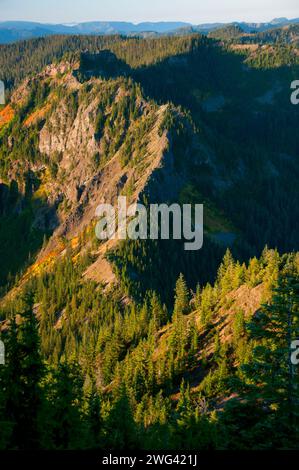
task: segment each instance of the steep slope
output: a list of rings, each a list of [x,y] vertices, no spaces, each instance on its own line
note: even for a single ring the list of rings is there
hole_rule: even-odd
[[[64,251],[68,243],[75,243],[87,231],[89,240],[85,248],[81,240],[81,250],[87,249],[95,238],[94,231],[96,208],[101,203],[117,204],[118,195],[127,195],[128,204],[136,202],[145,194],[149,197],[154,193],[163,200],[178,199],[180,190],[185,183],[184,171],[176,171],[175,166],[175,156],[170,149],[170,129],[165,124],[170,117],[180,120],[183,126],[187,119],[183,113],[167,105],[158,105],[144,98],[139,86],[130,79],[123,77],[107,78],[101,69],[102,78],[84,78],[81,83],[77,78],[88,72],[85,59],[83,64],[78,62],[48,66],[45,71],[31,79],[26,80],[13,94],[9,106],[14,112],[3,112],[3,116],[9,116],[3,124],[1,139],[1,185],[3,193],[9,193],[8,185],[14,186],[16,201],[11,206],[3,200],[3,212],[9,214],[18,213],[22,197],[32,209],[31,227],[50,237],[49,242],[44,244],[30,272],[35,272],[36,266],[40,270],[43,264]],[[101,245],[98,252],[99,258],[87,271],[86,276],[105,282],[105,268],[110,282],[114,278],[103,256],[112,244]],[[111,59],[104,54],[104,66],[111,75]],[[163,185],[152,182],[163,178]]]
[[[290,104],[289,86],[298,69],[281,49],[260,46],[251,53],[235,52],[215,41],[194,37],[151,41],[113,41],[118,56],[107,50],[72,54],[40,70],[44,54],[28,68],[35,73],[14,89],[8,104],[1,113],[0,144],[0,258],[2,262],[0,302],[0,334],[7,347],[7,363],[0,371],[0,448],[96,449],[101,448],[206,449],[298,448],[298,375],[290,365],[291,342],[298,337],[299,262],[298,249],[298,138],[293,126],[298,120],[298,109]],[[129,202],[204,203],[204,249],[186,253],[181,240],[136,240],[100,242],[95,238],[95,208],[102,201],[115,205],[118,195],[126,195]],[[91,42],[89,38],[67,42],[74,48]],[[63,50],[66,42],[45,42]],[[272,246],[292,252],[281,256]],[[10,60],[5,61],[6,75],[9,71]],[[23,74],[16,66],[14,78]],[[103,49],[103,41],[91,43]]]
[[[172,267],[173,274],[166,289],[165,279],[160,278],[161,269],[152,271],[139,267],[140,247],[120,247],[111,259],[119,276],[124,280],[129,272],[149,289],[156,289],[167,294],[169,302],[175,281],[181,271],[190,273],[189,283],[194,286],[201,271],[205,277],[201,281],[212,280],[223,252],[223,246],[233,246],[237,257],[243,259],[260,252],[266,244],[285,250],[297,249],[296,214],[298,195],[295,182],[298,171],[295,155],[297,146],[296,136],[287,122],[295,122],[298,112],[289,102],[289,84],[295,75],[296,67],[263,70],[249,67],[252,62],[262,60],[263,47],[249,55],[236,55],[212,40],[193,37],[144,41],[101,40],[101,47],[108,41],[121,58],[124,50],[132,63],[141,65],[146,60],[148,65],[130,67],[128,63],[106,50],[96,54],[75,54],[68,60],[47,67],[43,72],[25,81],[12,95],[11,102],[4,111],[5,123],[1,132],[1,174],[6,186],[15,180],[13,191],[29,196],[22,201],[33,206],[31,226],[51,238],[39,255],[38,262],[65,245],[60,239],[75,240],[87,229],[91,240],[95,209],[101,201],[115,202],[117,195],[126,193],[133,202],[146,195],[148,201],[192,203],[205,203],[205,231],[212,237],[206,237],[204,249],[190,258],[182,251],[181,246],[163,245],[149,249],[157,258],[154,264],[164,257]],[[101,264],[109,279],[113,278],[110,268],[102,258],[109,246],[100,248],[100,260],[86,273],[96,279],[106,281],[99,272]],[[37,243],[30,243],[30,252],[37,252]],[[14,273],[18,271],[15,261],[13,269],[7,268]],[[29,251],[21,257],[23,265]],[[127,290],[132,280],[126,279]],[[149,47],[145,58],[141,53]],[[172,261],[174,251],[178,260]],[[134,256],[128,255],[132,248]]]

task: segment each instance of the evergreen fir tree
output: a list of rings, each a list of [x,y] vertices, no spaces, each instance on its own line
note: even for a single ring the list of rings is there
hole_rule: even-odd
[[[22,309],[19,315],[18,326],[14,318],[11,321],[7,339],[7,364],[5,372],[6,412],[7,419],[13,423],[13,428],[10,445],[11,448],[25,449],[37,448],[39,444],[39,425],[38,421],[41,408],[41,393],[40,382],[44,373],[44,368],[40,352],[40,347],[37,321],[33,312],[33,301],[31,295],[26,295],[22,300]]]
[[[188,289],[183,275],[181,274],[176,284],[175,293],[175,300],[173,316],[174,322],[179,316],[187,314],[189,312],[190,302],[190,298]]]

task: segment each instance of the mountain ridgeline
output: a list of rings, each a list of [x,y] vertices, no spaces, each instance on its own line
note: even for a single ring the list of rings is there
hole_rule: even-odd
[[[196,34],[147,39],[112,36],[54,36],[0,46],[0,78],[7,86],[7,105],[0,107],[0,245],[1,273],[0,326],[7,353],[6,364],[0,372],[0,448],[86,449],[105,448],[207,449],[292,448],[298,447],[298,371],[291,367],[289,353],[291,342],[298,336],[299,260],[299,189],[298,138],[299,108],[290,103],[290,83],[299,78],[299,56],[295,42],[268,39],[272,31],[245,33],[236,25],[213,32],[209,37]],[[185,251],[183,240],[152,240],[100,241],[95,237],[96,208],[102,201],[116,206],[118,196],[126,196],[130,203],[204,204],[204,247],[196,252]]]
[[[127,22],[97,21],[73,24],[45,24],[33,22],[17,21],[2,21],[0,24],[0,44],[5,44],[27,39],[41,37],[46,37],[54,35],[99,35],[103,36],[108,35],[119,35],[131,37],[133,36],[144,37],[173,36],[184,35],[194,33],[208,34],[211,32],[224,29],[231,26],[230,24],[215,23],[194,25],[184,22],[146,22],[135,24]],[[295,25],[299,23],[299,19],[297,18],[290,20],[286,18],[277,18],[269,22],[263,23],[231,23],[236,26],[244,33],[258,33],[270,30],[274,28],[283,28],[289,25]]]

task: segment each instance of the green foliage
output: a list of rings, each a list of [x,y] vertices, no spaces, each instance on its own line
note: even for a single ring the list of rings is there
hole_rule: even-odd
[[[6,351],[7,361],[1,376],[1,387],[4,393],[5,407],[2,411],[2,421],[10,423],[11,433],[7,445],[8,448],[27,449],[39,447],[40,437],[38,430],[38,420],[41,407],[41,390],[40,383],[43,373],[43,365],[40,350],[38,330],[37,323],[32,310],[32,299],[28,296],[20,301],[19,320],[19,325],[16,324],[16,318],[11,318],[9,334],[6,343]]]
[[[180,274],[180,276],[176,284],[175,293],[174,315],[174,321],[182,315],[188,314],[189,310],[189,295],[186,283],[184,278],[182,274]]]
[[[298,337],[298,297],[298,273],[289,273],[286,277],[281,277],[271,302],[255,315],[248,325],[249,334],[253,345],[250,360],[239,366],[242,371],[242,378],[239,383],[240,402],[236,401],[227,407],[227,413],[224,417],[224,421],[229,427],[232,439],[236,438],[239,447],[246,447],[251,445],[255,448],[270,449],[297,448],[299,426],[297,405],[298,401],[298,370],[292,362],[292,341]],[[241,430],[240,435],[236,437],[240,429],[240,422],[247,432]],[[262,434],[265,429],[272,432]],[[238,421],[234,418],[232,412],[237,417]],[[250,422],[250,430],[246,429]]]
[[[11,89],[26,76],[63,57],[73,63],[81,60],[79,71],[73,72],[81,83],[80,91],[66,94],[62,86],[54,90],[53,113],[58,102],[64,102],[71,120],[75,119],[82,104],[91,97],[96,100],[94,135],[99,150],[88,158],[95,172],[119,151],[120,164],[140,171],[147,149],[148,137],[157,122],[158,103],[168,103],[158,134],[167,136],[169,143],[167,157],[173,162],[173,173],[184,187],[180,195],[195,204],[205,201],[235,227],[237,242],[227,251],[206,236],[203,251],[187,253],[181,241],[128,241],[106,256],[113,265],[119,284],[109,289],[87,279],[84,274],[94,257],[87,250],[84,256],[69,248],[46,270],[42,270],[1,301],[0,315],[7,354],[6,366],[0,368],[0,449],[134,449],[195,449],[298,448],[298,373],[290,363],[290,344],[298,335],[298,239],[296,227],[298,216],[298,168],[296,159],[298,140],[292,126],[298,117],[298,110],[289,108],[281,91],[272,105],[260,99],[272,84],[282,81],[288,83],[297,71],[293,48],[285,45],[258,49],[255,55],[239,56],[212,40],[198,36],[149,40],[94,36],[45,38],[0,47],[1,79],[5,79]],[[33,79],[29,95],[11,123],[3,127],[0,134],[0,177],[8,183],[0,186],[1,284],[10,277],[10,288],[18,285],[12,278],[41,245],[44,234],[34,230],[34,216],[44,203],[34,196],[44,176],[26,168],[45,164],[52,180],[59,178],[61,154],[54,154],[50,160],[39,154],[39,134],[43,121],[26,128],[24,119],[45,104],[50,94],[48,83]],[[211,112],[205,111],[204,102],[215,95],[223,95],[223,108]],[[260,292],[266,305],[254,313],[251,308]],[[165,189],[162,176],[151,193],[163,196]],[[280,256],[278,251],[267,248],[260,254],[266,243],[292,253]],[[90,76],[103,78],[93,90]],[[93,56],[89,54],[108,48],[112,52]],[[134,182],[123,189],[133,194]],[[234,28],[225,33],[237,34]]]
[[[107,294],[89,281],[82,282],[82,274],[90,261],[87,256],[74,262],[72,252],[56,263],[48,273],[42,273],[28,284],[26,296],[9,304],[3,313],[11,322],[3,338],[7,347],[7,364],[0,370],[2,386],[0,396],[1,448],[79,449],[84,448],[147,448],[191,449],[295,447],[298,428],[296,407],[298,373],[290,364],[290,343],[298,334],[298,255],[279,256],[266,248],[258,261],[259,271],[254,268],[260,286],[267,286],[274,260],[279,269],[279,281],[272,300],[247,323],[244,312],[239,309],[232,318],[231,337],[225,338],[217,327],[217,312],[226,307],[227,297],[237,288],[222,282],[228,278],[234,279],[240,268],[228,251],[219,269],[216,283],[197,290],[191,302],[188,286],[182,275],[177,279],[172,323],[156,292],[149,292],[142,305],[131,302],[126,307],[118,290]],[[217,403],[236,393],[242,398],[230,398],[219,414]],[[244,279],[251,279],[252,265],[252,261],[243,269]],[[212,345],[212,355],[205,356],[206,344]],[[262,429],[271,430],[271,441],[263,435]],[[195,388],[187,383],[189,378],[199,384]],[[181,387],[177,400],[169,399]],[[194,304],[196,312],[190,310]]]

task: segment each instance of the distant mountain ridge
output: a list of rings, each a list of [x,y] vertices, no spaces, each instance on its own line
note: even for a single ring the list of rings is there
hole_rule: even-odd
[[[117,34],[130,36],[131,35],[145,35],[152,34],[156,35],[175,34],[184,34],[190,32],[194,32],[206,34],[212,31],[226,26],[230,24],[238,26],[246,33],[251,32],[263,32],[275,27],[290,25],[299,23],[299,18],[290,20],[286,18],[275,18],[271,22],[265,23],[250,23],[242,22],[220,23],[211,23],[195,25],[184,22],[144,22],[137,24],[126,22],[100,21],[76,23],[72,24],[46,24],[34,22],[20,21],[10,21],[0,22],[0,44],[5,44],[20,40],[47,36],[57,34],[68,34],[72,35],[81,34],[110,35]]]

